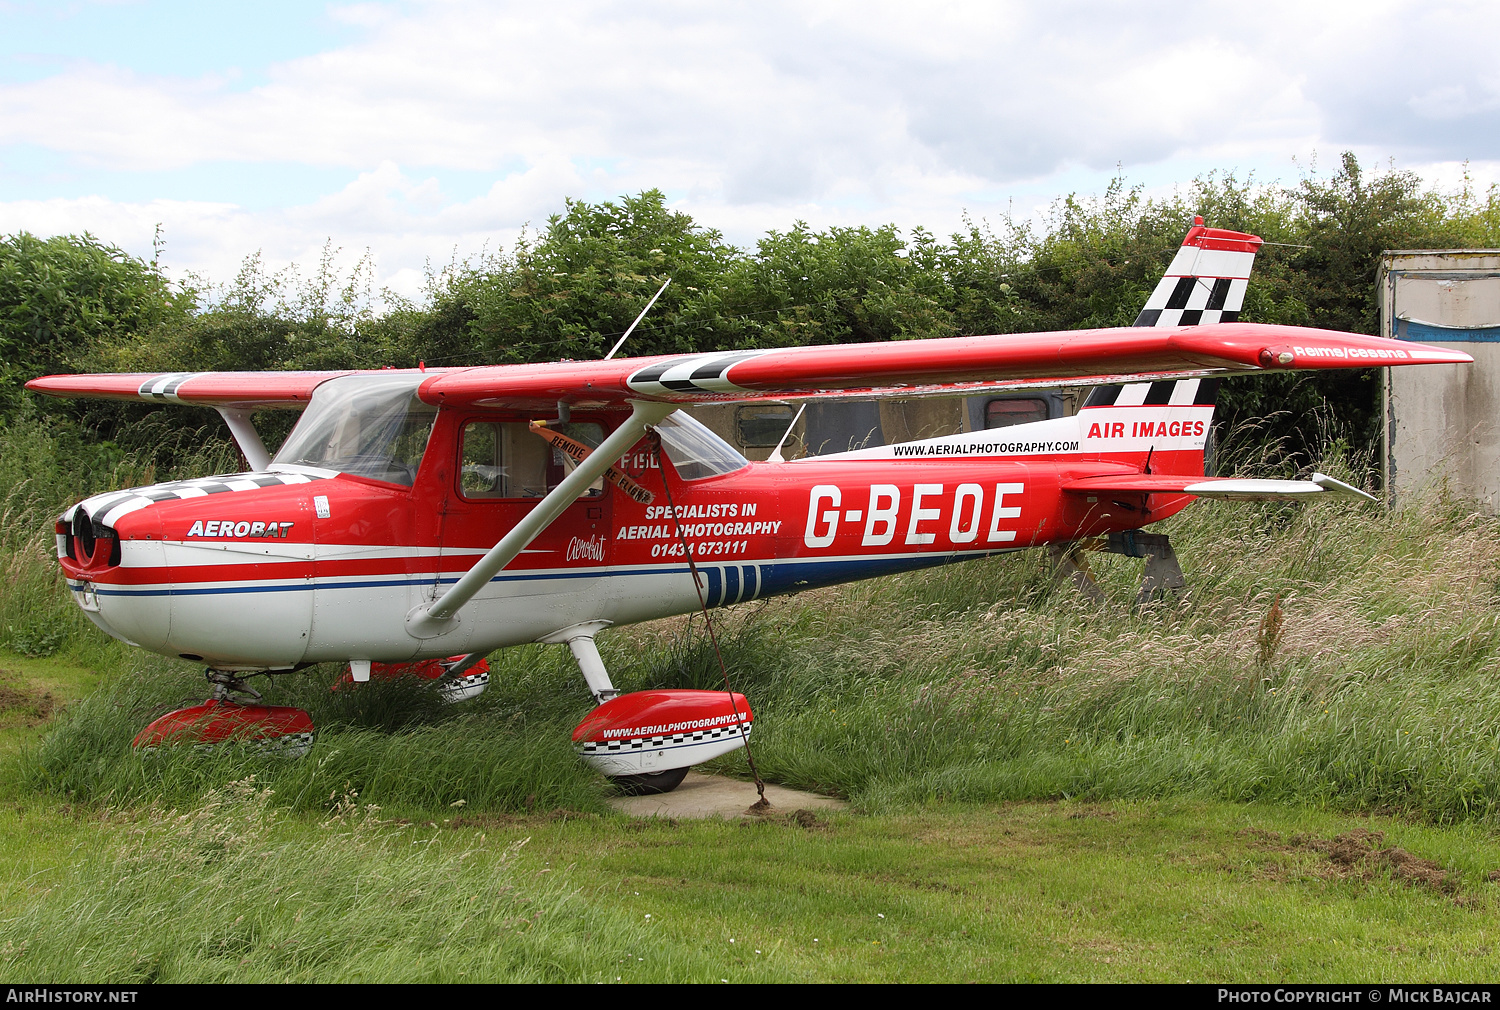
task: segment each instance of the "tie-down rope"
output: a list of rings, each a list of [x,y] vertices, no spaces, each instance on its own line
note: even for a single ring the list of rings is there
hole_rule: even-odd
[[[757,810],[768,808],[770,803],[765,796],[765,785],[755,764],[749,743],[745,720],[741,717],[706,601],[691,547],[687,539],[673,499],[665,468],[662,464],[661,437],[653,428],[648,435],[678,535],[682,543],[702,612],[720,669],[725,691],[728,695],[735,715],[749,765],[759,797],[750,809]]]

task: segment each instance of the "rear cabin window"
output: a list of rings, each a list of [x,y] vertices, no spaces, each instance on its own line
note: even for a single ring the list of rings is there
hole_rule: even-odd
[[[1046,400],[1038,398],[991,399],[985,406],[985,429],[1000,428],[1048,419],[1048,406]]]
[[[532,432],[526,422],[480,420],[467,423],[463,429],[459,486],[462,496],[467,499],[539,499],[557,486],[576,464],[570,457]],[[604,438],[600,424],[584,422],[552,426],[554,430],[591,447],[597,447]],[[604,493],[601,477],[581,497],[597,497]]]
[[[753,448],[768,448],[778,445],[794,418],[794,411],[790,406],[771,404],[742,406],[736,409],[736,420],[740,445]]]

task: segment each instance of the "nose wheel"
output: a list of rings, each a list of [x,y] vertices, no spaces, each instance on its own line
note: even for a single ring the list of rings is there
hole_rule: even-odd
[[[611,780],[624,795],[636,796],[664,794],[670,792],[680,785],[690,768],[682,767],[663,772],[650,774],[612,776]]]
[[[263,696],[245,682],[245,678],[237,672],[230,672],[208,669],[204,671],[206,678],[212,686],[211,700],[223,702],[240,703],[241,695],[258,703],[263,701]]]

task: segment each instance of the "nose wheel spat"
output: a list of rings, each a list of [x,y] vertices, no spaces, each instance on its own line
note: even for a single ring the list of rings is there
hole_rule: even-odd
[[[311,717],[306,711],[295,707],[243,704],[230,700],[210,699],[202,704],[173,711],[154,720],[134,738],[133,747],[146,753],[167,746],[190,745],[196,750],[211,751],[223,746],[240,745],[256,752],[291,757],[302,757],[312,748],[316,733]]]
[[[132,747],[143,752],[152,752],[167,746],[191,745],[195,751],[210,752],[225,746],[240,746],[257,753],[300,758],[311,749],[317,734],[310,714],[300,708],[262,704],[262,696],[237,673],[209,669],[204,673],[213,686],[213,696],[202,704],[172,711],[154,720],[135,736]]]

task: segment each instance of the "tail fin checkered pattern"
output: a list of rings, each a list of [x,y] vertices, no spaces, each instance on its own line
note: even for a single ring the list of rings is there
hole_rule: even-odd
[[[1197,217],[1171,264],[1133,325],[1152,327],[1196,325],[1236,321],[1242,307],[1255,254],[1263,242],[1258,236],[1204,227],[1202,217]]]

